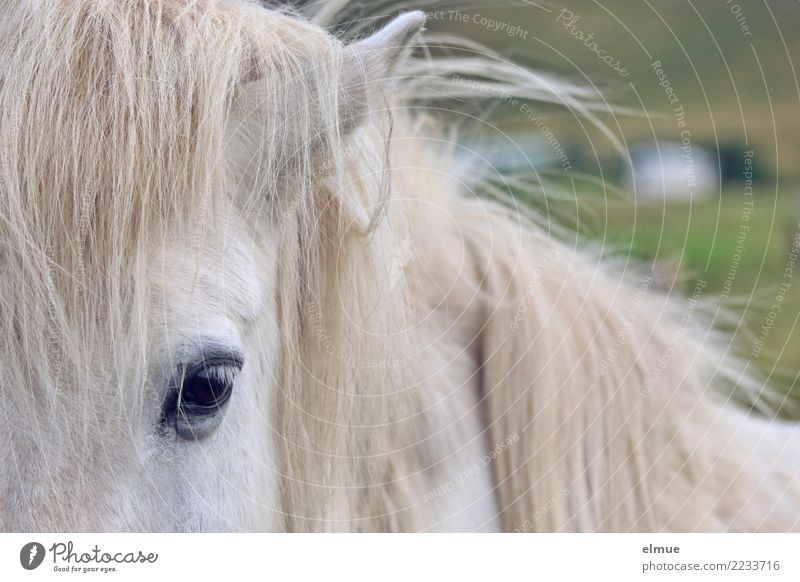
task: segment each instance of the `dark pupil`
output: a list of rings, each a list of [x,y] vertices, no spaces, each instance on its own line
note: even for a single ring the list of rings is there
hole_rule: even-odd
[[[221,377],[210,370],[206,369],[185,379],[183,385],[181,396],[182,404],[187,405],[208,408],[219,406],[225,402],[230,395],[231,389],[231,384],[230,380]]]

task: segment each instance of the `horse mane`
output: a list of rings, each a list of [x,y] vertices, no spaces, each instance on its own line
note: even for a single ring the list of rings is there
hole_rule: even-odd
[[[0,282],[3,318],[16,324],[0,331],[4,393],[34,392],[17,398],[20,416],[53,415],[64,395],[52,378],[78,378],[136,367],[117,383],[137,382],[147,371],[147,257],[171,237],[192,241],[226,225],[219,217],[235,210],[255,235],[266,219],[279,231],[279,316],[282,345],[278,412],[272,428],[281,441],[284,519],[288,530],[417,530],[428,522],[419,495],[447,468],[454,439],[438,423],[436,407],[450,395],[445,374],[453,355],[433,340],[454,317],[464,338],[479,359],[488,442],[517,439],[493,464],[506,530],[728,529],[795,529],[796,497],[783,496],[793,477],[786,438],[709,394],[711,384],[729,394],[734,361],[684,321],[686,310],[653,292],[644,279],[631,285],[599,272],[595,264],[508,205],[466,195],[452,174],[451,150],[430,145],[444,134],[423,102],[435,96],[461,98],[506,94],[566,105],[590,120],[606,105],[597,93],[473,50],[471,56],[433,56],[425,51],[398,73],[364,127],[345,135],[339,105],[342,43],[316,26],[334,27],[359,9],[354,35],[373,23],[363,3],[334,0],[313,4],[302,13],[282,6],[268,12],[251,2],[81,0],[67,3],[6,3],[1,13],[0,52],[5,66],[0,83],[0,230],[2,270],[19,275]],[[367,231],[356,228],[339,194],[355,197],[371,216]],[[433,222],[420,201],[420,183],[429,201],[446,210],[460,228]],[[120,395],[123,406],[97,414],[91,421],[122,425],[133,395]],[[78,382],[66,405],[78,413],[99,399]],[[128,338],[107,363],[90,360],[110,338]],[[759,489],[767,489],[769,503],[752,510],[740,508]],[[383,2],[371,7],[381,16],[407,8],[404,2]],[[78,454],[92,427],[88,421],[84,435],[63,435]],[[259,87],[259,102],[250,105],[241,88],[250,82]],[[752,382],[734,372],[735,385]],[[438,287],[422,276],[433,271]],[[415,252],[402,259],[408,241]]]
[[[430,143],[453,143],[455,136],[437,127],[424,107],[425,99],[478,99],[512,96],[562,105],[605,130],[594,112],[611,108],[597,92],[509,62],[472,41],[431,35],[423,48],[445,42],[460,49],[456,56],[440,51],[411,60],[392,86],[389,101],[395,129],[390,164],[394,197],[405,200],[398,212],[412,226],[406,234],[415,251],[406,269],[408,286],[424,315],[445,308],[450,328],[467,321],[464,342],[480,353],[481,397],[490,443],[516,442],[495,459],[494,468],[504,527],[509,531],[698,531],[783,531],[798,528],[800,516],[792,506],[800,495],[794,481],[796,427],[773,416],[781,397],[738,358],[726,335],[714,330],[712,322],[725,316],[704,298],[702,281],[688,299],[663,296],[646,273],[625,276],[610,265],[600,265],[589,249],[577,249],[501,193],[477,169],[462,165],[454,179],[436,179],[454,174],[453,148]],[[318,23],[335,28],[341,22],[352,35],[375,22],[362,3],[337,0],[312,4],[311,16]],[[445,208],[458,230],[429,216],[427,203]],[[414,6],[406,2],[376,4],[375,18]],[[436,357],[435,348],[424,355],[435,363],[423,377],[431,379],[448,356]],[[417,445],[431,438],[430,427],[415,426]],[[747,413],[735,396],[761,409],[765,418]],[[430,395],[420,394],[421,416],[432,409]],[[395,419],[394,434],[415,435]],[[446,465],[446,458],[434,457],[430,469]],[[470,188],[494,195],[482,198],[467,194]],[[420,276],[438,272],[434,286]],[[401,529],[414,529],[410,516]],[[404,513],[392,505],[391,512],[398,518]],[[407,445],[395,439],[397,450]]]

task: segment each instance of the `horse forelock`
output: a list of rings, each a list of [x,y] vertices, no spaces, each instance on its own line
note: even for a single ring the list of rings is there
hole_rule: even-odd
[[[70,3],[22,2],[5,5],[0,32],[0,53],[5,64],[0,85],[0,237],[4,242],[0,255],[4,361],[46,368],[56,351],[64,361],[80,362],[110,338],[145,333],[136,327],[144,320],[148,258],[168,238],[192,237],[200,228],[213,228],[221,207],[243,208],[249,201],[233,200],[237,185],[227,176],[230,114],[239,86],[255,76],[274,75],[264,83],[281,87],[280,72],[295,67],[314,51],[330,52],[331,40],[312,26],[247,2],[171,1],[158,2],[83,0]],[[295,95],[297,104],[316,98],[308,92]]]

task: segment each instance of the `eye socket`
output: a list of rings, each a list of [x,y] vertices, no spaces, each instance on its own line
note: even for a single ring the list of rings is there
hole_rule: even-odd
[[[227,402],[231,395],[235,378],[240,368],[232,368],[230,364],[218,365],[206,363],[197,370],[193,370],[185,376],[179,393],[180,407],[184,412],[212,412]]]
[[[226,355],[212,358],[207,357],[195,364],[181,366],[163,408],[160,424],[162,432],[166,432],[171,427],[180,438],[196,440],[207,436],[220,424],[225,406],[231,397],[236,378],[243,365],[243,359],[237,354],[224,354]]]

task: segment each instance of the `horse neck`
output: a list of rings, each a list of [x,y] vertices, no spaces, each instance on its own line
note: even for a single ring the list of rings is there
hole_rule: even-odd
[[[400,124],[393,160],[395,196],[400,197],[414,251],[407,272],[412,297],[430,346],[432,394],[462,392],[461,404],[475,403],[491,463],[504,529],[522,531],[621,531],[669,528],[680,530],[725,530],[735,521],[741,528],[793,529],[793,513],[777,509],[800,497],[797,487],[778,497],[773,490],[787,490],[786,469],[797,461],[780,437],[781,429],[797,440],[797,431],[749,419],[714,395],[715,389],[731,393],[730,377],[740,386],[754,383],[734,359],[710,340],[700,312],[656,291],[647,275],[625,281],[592,257],[558,241],[506,207],[467,193],[450,155],[428,150],[425,140],[404,136],[411,126]],[[743,515],[739,510],[755,497],[768,500],[769,515]],[[773,459],[782,470],[753,476],[748,467],[754,459]],[[446,440],[468,442],[472,427],[435,442],[433,448],[453,446]],[[447,422],[447,417],[427,408],[429,423]]]

